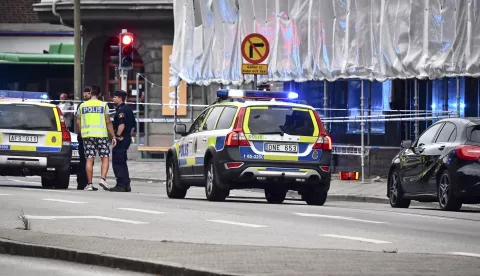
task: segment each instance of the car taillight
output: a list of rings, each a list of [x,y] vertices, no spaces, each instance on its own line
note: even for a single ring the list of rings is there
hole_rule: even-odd
[[[329,135],[320,135],[315,143],[313,147],[313,149],[330,150],[332,150],[332,141]]]
[[[228,162],[230,163],[226,163],[225,166],[228,169],[241,168],[239,167],[243,166],[244,163],[240,162]]]
[[[71,137],[70,133],[67,128],[66,125],[61,109],[58,107],[57,106],[57,110],[60,120],[61,129],[62,135],[62,141],[63,145],[70,146],[71,142]]]
[[[235,122],[233,131],[226,135],[225,146],[233,147],[244,146],[250,146],[250,144],[247,139],[243,131],[243,123],[246,107],[239,108],[240,109],[236,119]]]
[[[472,161],[478,160],[480,157],[480,147],[476,146],[466,145],[459,145],[461,146],[457,146],[455,151],[457,155],[460,159]]]

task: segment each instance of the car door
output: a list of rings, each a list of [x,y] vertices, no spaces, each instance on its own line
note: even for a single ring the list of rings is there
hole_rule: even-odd
[[[191,177],[194,175],[193,170],[193,166],[195,162],[195,154],[196,146],[194,142],[198,133],[200,130],[204,120],[210,109],[207,109],[199,115],[191,126],[187,136],[183,137],[179,143],[179,170],[181,175],[185,177]]]
[[[210,138],[215,138],[215,127],[225,106],[214,106],[208,114],[202,125],[200,133],[199,131],[195,138],[195,142],[196,147],[194,153],[195,151],[195,159],[196,161],[193,167],[193,171],[195,176],[199,177],[204,175],[204,158],[209,142]]]
[[[403,188],[405,192],[409,193],[414,194],[418,193],[422,191],[420,178],[421,179],[423,171],[423,162],[425,147],[433,143],[433,141],[443,123],[440,123],[433,125],[424,132],[413,145],[411,149],[406,149],[404,153],[401,157],[401,175],[403,184]]]
[[[425,147],[423,154],[424,157],[423,162],[424,162],[423,169],[424,178],[422,178],[422,183],[423,189],[422,193],[435,194],[437,189],[436,186],[436,169],[439,165],[444,155],[449,152],[449,149],[453,146],[456,139],[457,132],[455,124],[446,121],[444,125],[433,143]]]

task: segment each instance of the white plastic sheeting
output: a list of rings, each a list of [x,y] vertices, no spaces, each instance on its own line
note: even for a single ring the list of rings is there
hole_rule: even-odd
[[[335,80],[341,78],[358,78],[382,81],[395,78],[438,78],[446,76],[480,76],[480,0],[174,0],[175,29],[174,48],[171,58],[172,84],[180,78],[189,83],[205,85],[215,82],[239,84],[252,81],[253,75],[241,75],[242,58],[240,47],[243,38],[251,33],[261,33],[269,40],[271,52],[265,63],[269,63],[269,76],[259,76],[259,81],[280,81]]]

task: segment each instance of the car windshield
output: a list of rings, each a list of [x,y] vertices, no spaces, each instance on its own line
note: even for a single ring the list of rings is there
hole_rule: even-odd
[[[314,124],[317,124],[313,120],[308,109],[304,109],[288,107],[274,107],[256,107],[250,108],[250,111],[248,123],[248,127],[251,134],[278,134],[282,135],[285,134],[299,136],[313,136],[315,129]]]
[[[32,105],[12,104],[2,104],[0,107],[0,129],[34,130],[47,131],[57,131],[55,118],[52,107],[48,107]]]

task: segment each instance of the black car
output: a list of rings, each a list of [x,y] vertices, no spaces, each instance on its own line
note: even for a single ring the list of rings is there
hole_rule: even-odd
[[[414,142],[408,140],[402,142],[402,149],[397,156],[393,159],[388,178],[387,196],[389,197],[390,205],[395,208],[408,208],[412,199],[422,202],[434,202],[438,200],[441,210],[458,211],[463,204],[480,204],[480,118],[449,118],[437,122],[431,126]]]

